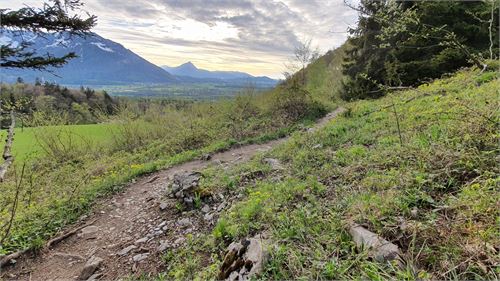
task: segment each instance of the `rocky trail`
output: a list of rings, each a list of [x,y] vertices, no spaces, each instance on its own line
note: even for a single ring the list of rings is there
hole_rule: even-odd
[[[176,207],[180,199],[166,197],[166,188],[174,181],[197,181],[195,172],[212,165],[223,165],[228,167],[247,161],[258,153],[267,151],[287,139],[283,138],[263,144],[247,145],[212,155],[203,160],[192,161],[142,177],[124,187],[122,191],[96,203],[91,214],[83,217],[78,224],[72,226],[66,230],[66,234],[73,229],[79,229],[75,233],[35,255],[27,254],[10,263],[1,270],[0,277],[7,280],[111,280],[144,272],[154,274],[161,271],[164,265],[160,255],[169,248],[183,247],[188,234],[195,236],[211,230],[215,224],[219,213],[230,207],[230,201],[221,194],[217,199],[205,204],[199,209],[181,212]],[[324,125],[345,109],[339,108],[319,120],[311,131]],[[188,175],[184,179],[178,175]],[[191,197],[183,200],[192,201]]]

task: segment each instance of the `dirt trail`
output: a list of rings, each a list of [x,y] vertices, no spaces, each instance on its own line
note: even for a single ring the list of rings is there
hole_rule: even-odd
[[[94,276],[98,279],[110,280],[140,272],[157,273],[163,269],[164,264],[161,260],[161,254],[165,249],[179,247],[185,242],[185,236],[190,233],[195,236],[201,232],[210,230],[217,219],[213,215],[230,206],[224,204],[206,207],[204,211],[181,213],[175,208],[176,200],[165,198],[165,189],[171,181],[174,174],[186,171],[198,171],[210,165],[232,165],[247,161],[257,153],[266,151],[287,139],[283,138],[263,144],[248,145],[215,154],[209,161],[195,160],[164,170],[159,171],[138,179],[124,188],[121,192],[96,203],[92,213],[81,221],[81,225],[91,225],[36,256],[25,256],[12,265],[3,268],[0,277],[9,280],[76,280],[91,257],[100,257],[102,261]],[[342,112],[344,108],[339,108],[320,119],[312,130],[325,125],[328,121]]]

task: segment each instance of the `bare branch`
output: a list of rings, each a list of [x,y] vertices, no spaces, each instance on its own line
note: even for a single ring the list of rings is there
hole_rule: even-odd
[[[488,26],[489,33],[489,37],[490,43],[489,48],[490,60],[494,59],[493,58],[493,46],[494,42],[493,41],[493,26],[495,7],[495,2],[492,2],[491,6],[489,24],[489,28]]]
[[[306,69],[308,65],[318,59],[320,55],[318,47],[314,48],[311,45],[312,39],[306,39],[298,42],[298,46],[295,46],[293,56],[289,62],[285,64],[287,71],[283,73],[287,79],[295,75],[299,76],[301,85],[305,85],[306,75]]]
[[[59,236],[54,238],[49,241],[48,242],[45,247],[47,248],[47,249],[56,244],[69,237],[73,235],[82,229],[88,226],[93,224],[96,220],[96,218],[88,223],[81,226],[77,227],[72,230],[62,234],[62,235]]]
[[[342,1],[344,2],[344,5],[353,10],[357,11],[359,13],[364,13],[361,8],[357,7],[356,7],[352,4],[350,3],[346,0]]]

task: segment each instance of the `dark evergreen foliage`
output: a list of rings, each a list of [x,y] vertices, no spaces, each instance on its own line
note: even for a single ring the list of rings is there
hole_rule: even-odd
[[[414,86],[454,71],[462,67],[473,65],[486,68],[486,59],[493,59],[497,57],[499,45],[498,28],[498,0],[484,1],[396,1],[362,0],[358,9],[360,13],[358,26],[350,31],[349,43],[352,47],[347,51],[343,71],[347,77],[341,95],[346,100],[362,98],[375,98],[381,96],[388,87]]]
[[[358,11],[360,15],[357,28],[349,30],[351,37],[348,42],[351,48],[346,51],[346,60],[343,66],[343,74],[350,78],[344,83],[341,97],[345,99],[353,99],[360,98],[367,93],[377,89],[376,84],[371,81],[371,77],[384,77],[383,69],[384,59],[385,56],[382,49],[378,47],[381,42],[377,36],[380,34],[381,27],[376,18],[377,13],[386,5],[383,1],[363,0],[360,5]]]
[[[42,34],[45,32],[67,32],[73,35],[80,36],[86,35],[96,23],[96,16],[90,15],[83,18],[74,13],[83,5],[79,0],[52,0],[50,4],[44,3],[42,8],[25,7],[18,10],[0,9],[0,15],[3,29],[21,33],[27,31],[37,34]],[[59,67],[65,64],[69,60],[76,57],[75,53],[70,53],[57,57],[50,54],[40,55],[29,49],[31,42],[25,41],[18,46],[12,44],[2,45],[0,52],[0,67],[15,68],[27,68],[40,70],[44,70],[50,67]]]

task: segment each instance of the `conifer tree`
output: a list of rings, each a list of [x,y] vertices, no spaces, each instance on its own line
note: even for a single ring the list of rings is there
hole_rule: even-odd
[[[72,35],[82,36],[87,34],[96,23],[96,16],[87,14],[83,18],[79,13],[83,4],[78,0],[52,0],[48,3],[44,3],[41,8],[31,7],[27,6],[17,10],[1,9],[0,14],[2,32],[9,31],[15,33],[21,34],[25,32],[31,32],[37,34],[42,34],[46,32],[66,32]],[[26,68],[40,70],[44,70],[50,67],[60,67],[76,56],[74,53],[68,53],[62,56],[54,56],[50,54],[39,54],[29,48],[31,43],[25,40],[18,45],[11,44],[1,45],[0,56],[0,67],[17,68]]]
[[[385,89],[414,86],[457,70],[462,67],[474,65],[482,69],[487,68],[486,59],[498,58],[499,43],[498,14],[499,0],[469,1],[398,1],[362,0],[357,10],[360,14],[357,27],[350,31],[349,46],[343,66],[343,72],[346,77],[340,96],[347,100],[378,97],[384,93]]]

